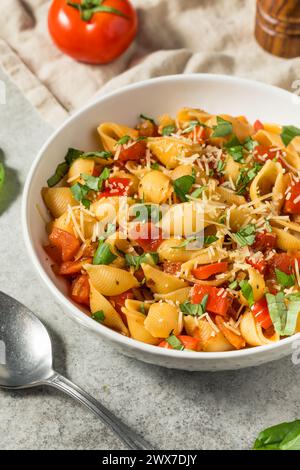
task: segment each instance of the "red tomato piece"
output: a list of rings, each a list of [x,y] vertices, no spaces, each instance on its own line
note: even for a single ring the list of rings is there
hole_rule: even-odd
[[[255,303],[251,308],[251,310],[258,324],[262,326],[262,328],[267,329],[271,326],[273,325],[269,312],[268,307],[267,301],[265,297],[263,297],[263,298],[256,302]]]
[[[126,306],[125,305],[125,301],[128,299],[134,299],[134,295],[131,289],[119,295],[109,297],[109,300],[113,302],[112,303],[115,309],[120,315],[125,325],[128,326],[127,317],[122,311],[122,307]]]
[[[264,163],[268,160],[273,160],[277,155],[278,149],[275,147],[266,147],[262,145],[257,145],[254,150],[253,153],[253,157],[256,162],[260,163]],[[283,164],[285,163],[279,158],[279,161]]]
[[[246,262],[253,267],[259,272],[263,275],[266,271],[267,267],[267,263],[265,259],[263,258],[256,260],[252,258],[248,258],[247,257]]]
[[[265,232],[260,232],[262,233],[257,233],[256,236],[254,244],[252,245],[252,249],[256,251],[266,251],[275,248],[277,239],[277,235],[275,233]]]
[[[295,215],[300,214],[300,182],[293,184],[288,188],[287,192],[283,211],[287,214],[291,214]]]
[[[254,123],[253,127],[254,127],[255,132],[259,132],[257,131],[262,130],[264,129],[264,125],[263,124],[260,120],[256,120]]]
[[[195,126],[193,130],[189,133],[187,135],[188,138],[194,141],[195,140],[198,142],[202,142],[206,139],[208,138],[207,131],[207,130],[205,127],[197,125],[198,126]]]
[[[158,127],[152,122],[148,120],[144,120],[138,127],[139,135],[142,137],[153,137],[158,136]]]
[[[130,234],[132,237],[145,252],[155,252],[162,242],[162,230],[150,222],[144,224],[140,224],[135,227],[135,233]]]
[[[209,295],[206,308],[209,312],[225,316],[229,308],[231,303],[231,299],[228,292],[223,288],[219,288],[212,286],[204,286],[197,284],[195,284],[192,289],[192,304],[200,304],[204,297],[207,293]]]
[[[119,14],[108,12],[95,12],[88,20],[82,19],[81,13],[77,8],[70,6],[66,0],[53,0],[50,7],[48,17],[48,28],[54,42],[59,49],[76,60],[93,64],[102,64],[110,62],[120,56],[129,46],[135,37],[137,29],[137,15],[129,0],[105,0],[105,7],[117,9]],[[72,0],[81,7],[83,14],[88,12],[82,0]]]
[[[58,270],[58,274],[60,275],[69,276],[80,273],[82,269],[84,264],[88,264],[92,263],[92,258],[84,258],[86,259],[82,259],[75,261],[69,261],[63,262],[60,266]]]
[[[197,351],[199,350],[199,339],[186,335],[178,335],[177,337],[181,342],[183,345],[185,349]],[[168,349],[173,349],[171,345],[165,340],[164,340],[157,346]]]
[[[145,140],[140,140],[131,144],[127,147],[128,144],[124,145],[121,146],[121,150],[119,154],[119,160],[123,161],[127,161],[132,160],[137,161],[144,157],[145,157],[146,152],[147,144]]]
[[[89,296],[90,294],[90,288],[88,276],[85,274],[79,276],[72,282],[70,295],[72,299],[73,300],[78,303],[81,304],[89,306],[90,304]]]
[[[54,227],[49,237],[51,245],[57,247],[61,252],[61,257],[62,261],[71,261],[74,257],[78,250],[79,250],[80,244],[76,237],[68,232],[65,231],[58,228]]]
[[[113,177],[109,178],[105,184],[105,188],[103,192],[99,193],[98,198],[117,196],[119,197],[127,195],[131,181],[129,178]]]
[[[216,274],[223,273],[227,271],[228,269],[228,262],[218,262],[220,263],[216,263],[209,265],[201,266],[192,270],[192,273],[197,279],[202,280],[208,279],[210,277]]]
[[[62,256],[61,249],[56,246],[50,245],[46,245],[48,246],[44,246],[44,249],[47,254],[56,264],[60,264],[62,261]]]
[[[287,274],[292,274],[294,270],[295,262],[295,258],[291,256],[286,253],[277,253],[268,261],[268,265],[271,271],[274,273],[276,268],[283,272]]]

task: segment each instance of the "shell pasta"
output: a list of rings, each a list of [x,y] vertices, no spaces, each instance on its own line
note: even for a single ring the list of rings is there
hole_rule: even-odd
[[[300,331],[300,129],[294,125],[283,126],[257,121],[251,123],[244,116],[214,115],[199,109],[181,108],[175,116],[164,115],[155,119],[142,114],[133,128],[120,123],[104,122],[98,126],[99,149],[87,152],[71,147],[42,190],[42,196],[51,220],[46,226],[49,242],[44,248],[56,275],[64,278],[68,287],[70,298],[97,322],[121,334],[156,347],[185,351],[221,352],[265,345],[279,341]]]

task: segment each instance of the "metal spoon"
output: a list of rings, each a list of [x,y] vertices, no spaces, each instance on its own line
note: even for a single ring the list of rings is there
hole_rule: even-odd
[[[19,389],[47,385],[63,391],[83,404],[109,426],[130,449],[139,450],[152,450],[152,446],[122,422],[99,402],[83,390],[64,377],[52,370],[52,350],[50,338],[46,329],[39,319],[26,307],[6,294],[0,292],[0,387],[8,389]]]

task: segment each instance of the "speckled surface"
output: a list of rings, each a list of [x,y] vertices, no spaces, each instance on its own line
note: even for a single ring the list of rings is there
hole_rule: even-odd
[[[165,369],[145,364],[123,356],[65,316],[60,306],[53,298],[36,274],[26,253],[22,238],[20,220],[20,207],[22,186],[31,162],[37,150],[47,137],[51,130],[11,84],[7,82],[7,105],[0,105],[0,147],[4,150],[8,176],[5,189],[0,196],[0,242],[1,252],[0,289],[18,299],[31,308],[48,327],[52,337],[56,369],[82,386],[129,424],[137,429],[159,449],[249,449],[258,432],[263,428],[282,421],[289,421],[300,417],[299,405],[300,367],[293,364],[290,358],[256,368],[231,372],[211,373],[192,373]],[[97,419],[90,412],[57,391],[42,388],[27,391],[9,392],[0,391],[0,449],[119,449],[123,448],[115,436]],[[0,79],[7,79],[0,73]]]

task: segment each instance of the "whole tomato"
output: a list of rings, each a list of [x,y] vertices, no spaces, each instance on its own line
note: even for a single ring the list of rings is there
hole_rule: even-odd
[[[137,16],[136,12],[128,0],[54,0],[50,7],[48,17],[48,23],[49,31],[57,47],[63,52],[76,60],[93,64],[105,64],[119,57],[129,46],[135,37],[137,29]]]

